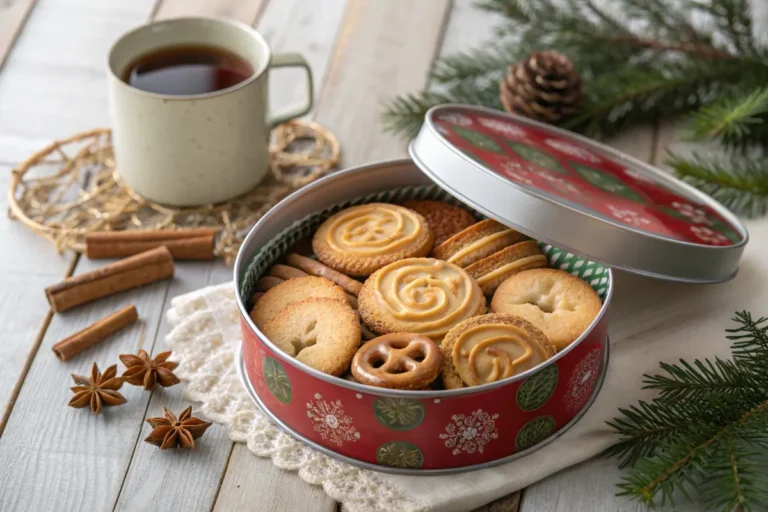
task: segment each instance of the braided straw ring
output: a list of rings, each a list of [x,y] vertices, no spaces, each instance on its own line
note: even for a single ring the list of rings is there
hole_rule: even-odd
[[[352,361],[351,370],[356,380],[361,383],[373,386],[394,389],[407,389],[414,390],[426,388],[439,374],[443,363],[444,357],[438,345],[427,336],[401,332],[384,335],[367,342],[357,351]]]

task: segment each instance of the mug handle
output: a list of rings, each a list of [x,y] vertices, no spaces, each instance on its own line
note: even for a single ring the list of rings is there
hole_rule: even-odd
[[[282,108],[270,114],[268,121],[270,128],[296,117],[302,116],[310,111],[313,105],[313,82],[311,69],[303,56],[297,53],[292,52],[273,55],[272,61],[270,65],[270,70],[274,68],[289,67],[301,67],[306,71],[307,81],[307,95],[305,100],[300,104]]]

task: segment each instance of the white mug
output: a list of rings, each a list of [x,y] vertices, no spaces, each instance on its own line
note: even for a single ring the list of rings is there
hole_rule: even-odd
[[[151,201],[176,206],[190,206],[220,202],[251,190],[263,179],[269,168],[268,146],[271,126],[306,113],[312,108],[312,72],[303,57],[295,53],[272,55],[269,46],[261,35],[249,26],[229,20],[208,18],[175,18],[144,25],[125,34],[112,47],[108,57],[110,112],[117,173],[128,187]],[[144,91],[128,84],[124,78],[128,66],[144,55],[166,48],[185,45],[200,45],[222,48],[235,54],[250,64],[254,71],[250,77],[231,87],[204,94],[188,95],[167,95]],[[304,67],[307,77],[307,98],[303,103],[274,113],[268,113],[268,73],[273,68],[291,66]]]

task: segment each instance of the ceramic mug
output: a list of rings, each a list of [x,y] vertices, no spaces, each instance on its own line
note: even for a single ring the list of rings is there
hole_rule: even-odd
[[[271,126],[307,113],[312,107],[312,75],[306,60],[297,53],[272,54],[264,38],[249,26],[229,20],[191,17],[165,20],[144,25],[125,34],[112,45],[108,58],[110,111],[117,172],[127,186],[150,201],[177,206],[190,206],[220,202],[249,191],[263,179],[269,168],[268,146]],[[202,45],[224,48],[250,63],[254,71],[250,77],[231,87],[209,93],[192,95],[167,95],[147,92],[130,85],[123,79],[128,67],[143,55],[165,48],[185,45]],[[307,97],[303,103],[277,112],[268,112],[268,77],[270,70],[280,67],[302,67],[307,73]]]

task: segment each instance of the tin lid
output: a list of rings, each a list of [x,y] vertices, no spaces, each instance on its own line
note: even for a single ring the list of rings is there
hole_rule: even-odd
[[[409,147],[411,157],[421,170],[452,195],[486,215],[537,239],[615,268],[666,280],[697,283],[725,282],[735,276],[743,250],[748,240],[747,230],[731,212],[708,196],[664,172],[609,147],[567,131],[521,117],[479,107],[445,105],[430,109],[420,131]]]

